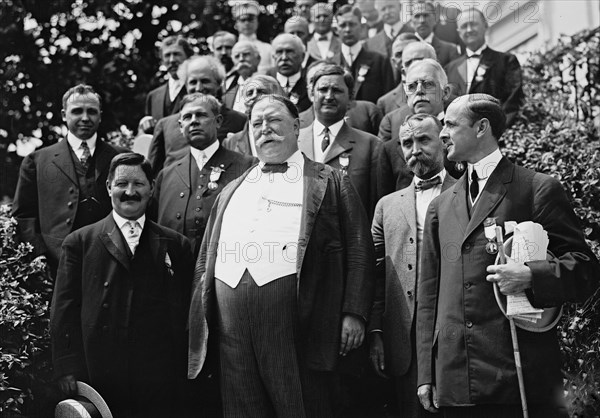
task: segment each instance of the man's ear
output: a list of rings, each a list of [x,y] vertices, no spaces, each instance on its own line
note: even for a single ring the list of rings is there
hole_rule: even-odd
[[[482,119],[478,121],[479,126],[477,128],[477,136],[479,137],[484,135],[489,132],[491,132],[491,125],[488,119],[486,118],[482,118]]]
[[[451,86],[448,84],[443,88],[442,93],[442,99],[444,102],[445,103],[449,98],[451,94],[452,90]]]
[[[223,116],[220,114],[219,114],[215,117],[216,125],[217,123],[217,128],[220,128],[223,122]]]
[[[65,109],[62,109],[61,112],[62,119],[65,123],[66,121],[66,113]]]
[[[314,86],[309,83],[307,83],[307,91],[309,99],[313,104],[314,102],[314,90],[313,92]]]

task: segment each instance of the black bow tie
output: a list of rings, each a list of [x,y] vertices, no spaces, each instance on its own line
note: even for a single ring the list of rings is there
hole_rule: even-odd
[[[317,40],[320,41],[327,41],[328,39],[327,35],[322,35],[320,36],[319,36]]]
[[[422,191],[430,189],[442,183],[441,177],[439,175],[426,180],[423,180],[415,184],[415,191],[419,192]]]
[[[481,58],[481,54],[472,54],[467,56],[468,59],[477,59]]]
[[[289,163],[286,162],[282,163],[265,163],[261,170],[264,173],[285,173],[288,168],[288,164]]]

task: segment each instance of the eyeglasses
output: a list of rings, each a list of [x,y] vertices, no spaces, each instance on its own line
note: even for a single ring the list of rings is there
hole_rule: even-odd
[[[426,92],[430,92],[435,91],[437,85],[435,81],[431,80],[418,80],[408,83],[403,83],[404,89],[407,95],[410,94],[414,94],[418,90],[418,86],[421,85],[423,90]]]

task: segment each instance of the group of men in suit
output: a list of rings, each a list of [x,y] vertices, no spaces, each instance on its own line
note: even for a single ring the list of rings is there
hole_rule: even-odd
[[[261,51],[254,36],[259,9],[255,4],[237,6],[235,18],[248,34],[238,42],[223,32],[213,41],[222,55],[193,57],[183,37],[167,38],[162,45],[163,62],[170,72],[168,82],[148,95],[147,113],[157,121],[149,159],[112,147],[97,137],[101,116],[101,99],[90,86],[78,85],[63,95],[63,117],[69,132],[64,140],[32,154],[23,161],[13,209],[21,237],[47,258],[55,284],[52,306],[51,329],[55,374],[63,393],[73,396],[78,379],[95,385],[119,417],[218,416],[297,417],[364,416],[338,372],[358,360],[367,351],[373,371],[383,378],[392,377],[394,409],[404,416],[421,417],[440,410],[444,416],[520,416],[520,399],[507,318],[495,306],[493,282],[504,295],[524,291],[534,306],[545,307],[585,299],[598,285],[598,265],[577,226],[576,218],[560,185],[550,177],[512,165],[497,147],[507,124],[511,123],[523,99],[518,62],[513,55],[492,51],[485,43],[486,20],[482,12],[470,8],[457,15],[457,29],[467,55],[458,57],[456,46],[436,39],[437,7],[427,2],[414,3],[410,22],[401,23],[399,2],[375,0],[383,22],[381,32],[365,42],[361,39],[361,11],[351,6],[341,6],[334,15],[331,4],[303,2],[302,10],[309,10],[314,33],[302,39],[307,17],[291,22],[269,47],[274,66],[260,73]],[[519,329],[530,417],[566,417],[560,390],[558,346],[554,329],[537,335]],[[487,219],[539,222],[548,232],[551,252],[546,261],[496,265],[482,222]],[[402,82],[395,88],[392,62]],[[331,31],[335,16],[339,35]]]

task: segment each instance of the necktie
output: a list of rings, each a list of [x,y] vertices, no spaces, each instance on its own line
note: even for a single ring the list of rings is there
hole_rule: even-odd
[[[477,173],[475,169],[472,170],[471,179],[471,183],[469,188],[471,199],[474,202],[477,197],[479,193],[479,186],[478,181],[479,179]]]
[[[430,189],[442,183],[441,177],[439,176],[435,176],[431,178],[426,180],[422,180],[419,182],[415,184],[415,192],[419,192]]]
[[[395,36],[395,33],[393,28],[391,28],[390,31],[390,39],[394,40]]]
[[[284,87],[284,90],[288,96],[289,96],[291,88],[290,87],[290,81],[288,77],[286,80],[286,83]]]
[[[329,127],[325,127],[323,131],[323,138],[321,144],[321,148],[322,152],[326,152],[324,151],[329,147],[330,143],[330,138],[329,134],[330,132],[328,128]]]
[[[265,163],[261,170],[264,173],[285,173],[288,168],[288,164],[289,163],[286,162],[282,163]]]
[[[126,230],[125,237],[130,249],[134,255],[137,245],[138,247],[141,228],[140,224],[136,221],[127,221],[126,226]]]
[[[88,167],[89,163],[89,159],[91,156],[91,154],[87,141],[83,140],[79,148],[83,151],[80,161],[82,165],[86,170]]]
[[[479,54],[472,54],[467,57],[469,59],[478,59],[482,56]]]
[[[348,53],[349,63],[348,61],[348,66],[351,67],[353,63],[354,59],[353,60],[353,55],[350,50]]]
[[[322,35],[318,37],[318,41],[327,41],[328,39],[327,35]]]
[[[205,153],[201,151],[200,153],[199,166],[199,170],[202,170],[204,166],[205,166],[208,159],[206,154]]]

